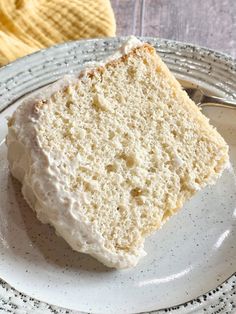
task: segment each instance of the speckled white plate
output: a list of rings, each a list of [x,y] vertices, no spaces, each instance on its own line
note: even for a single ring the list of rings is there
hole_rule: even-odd
[[[108,269],[89,256],[73,252],[63,240],[55,235],[53,230],[47,225],[42,225],[22,198],[19,184],[9,174],[4,141],[7,130],[5,118],[13,112],[19,103],[19,98],[30,92],[51,82],[68,72],[77,71],[86,61],[99,60],[114,50],[123,38],[71,42],[57,46],[26,57],[0,69],[0,275],[2,279],[0,287],[0,311],[14,313],[68,313],[72,312],[113,313],[161,312],[182,313],[220,313],[235,313],[236,299],[235,275],[236,269],[236,178],[235,174],[236,158],[236,110],[207,108],[204,112],[230,145],[231,167],[226,170],[216,185],[199,193],[186,204],[180,213],[171,219],[163,228],[146,241],[145,248],[148,254],[134,269],[119,271]],[[209,50],[175,42],[151,38],[145,38],[151,42],[179,79],[191,81],[217,94],[227,97],[236,97],[236,62],[229,57]]]

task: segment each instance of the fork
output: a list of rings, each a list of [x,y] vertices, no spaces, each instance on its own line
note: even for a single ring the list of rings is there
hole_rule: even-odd
[[[236,101],[230,100],[216,96],[210,95],[209,94],[204,92],[199,88],[188,88],[184,87],[184,89],[187,93],[190,98],[200,107],[210,106],[215,107],[220,107],[225,108],[236,109]]]

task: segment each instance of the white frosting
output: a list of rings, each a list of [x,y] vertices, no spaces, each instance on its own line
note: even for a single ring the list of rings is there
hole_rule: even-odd
[[[74,250],[90,254],[108,266],[118,268],[124,268],[136,265],[141,256],[145,255],[142,242],[138,249],[133,252],[127,253],[118,253],[107,249],[104,245],[104,240],[97,230],[95,225],[91,225],[86,218],[76,210],[82,203],[86,203],[83,193],[68,192],[65,188],[66,182],[57,167],[56,160],[51,156],[49,152],[43,150],[37,136],[37,130],[38,126],[37,121],[40,113],[36,110],[35,105],[36,101],[50,97],[55,91],[75,80],[76,76],[67,76],[67,77],[44,89],[34,97],[29,97],[16,111],[13,116],[7,137],[8,157],[11,172],[22,184],[22,192],[26,200],[32,209],[36,211],[38,218],[44,223],[49,223],[54,226],[56,232],[66,240]],[[118,58],[127,53],[133,48],[141,45],[141,42],[132,36],[121,48],[105,61],[105,63],[110,61]]]
[[[100,61],[93,61],[86,63],[86,68],[83,70],[92,70],[90,69],[96,67],[100,66],[104,66],[107,63],[120,58],[128,53],[133,49],[142,45],[142,42],[139,40],[134,36],[130,36],[126,42],[122,45],[112,54],[105,59]]]
[[[106,59],[106,62],[108,62],[119,58],[128,53],[133,49],[141,45],[143,43],[134,36],[130,36],[129,38],[116,52]]]

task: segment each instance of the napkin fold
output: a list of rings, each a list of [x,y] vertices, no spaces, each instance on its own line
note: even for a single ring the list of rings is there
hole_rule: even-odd
[[[3,65],[23,56],[54,44],[76,39],[115,36],[116,27],[114,14],[109,0],[17,0],[0,0],[0,65]]]

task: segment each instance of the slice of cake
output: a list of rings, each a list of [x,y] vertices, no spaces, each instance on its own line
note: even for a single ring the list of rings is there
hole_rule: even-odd
[[[143,247],[145,238],[163,225],[169,217],[176,213],[195,192],[209,184],[214,184],[228,163],[228,147],[224,140],[182,89],[180,85],[157,54],[153,47],[132,38],[120,48],[119,52],[102,65],[88,69],[70,81],[61,81],[48,89],[42,97],[34,101],[24,103],[18,108],[9,121],[9,132],[7,137],[8,155],[11,173],[22,183],[22,192],[27,202],[37,214],[38,219],[53,226],[58,234],[66,240],[74,250],[90,254],[109,267],[122,268],[134,266],[145,253]]]

